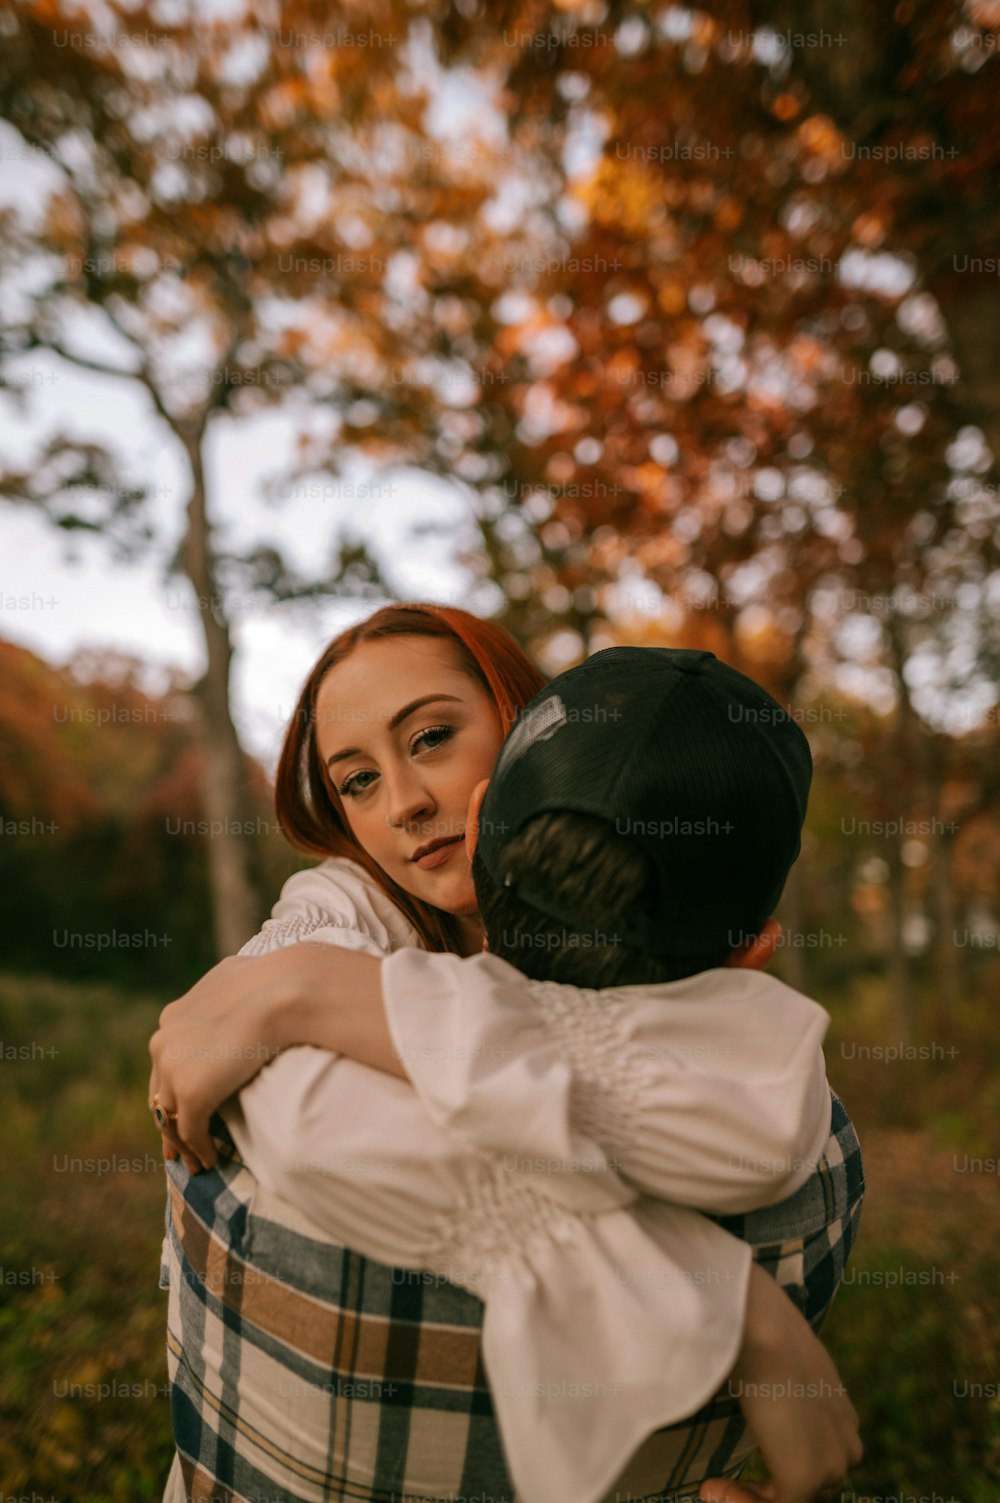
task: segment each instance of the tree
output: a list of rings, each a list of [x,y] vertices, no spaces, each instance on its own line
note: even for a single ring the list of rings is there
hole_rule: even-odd
[[[881,786],[901,820],[932,798],[921,742],[961,698],[989,692],[997,651],[998,522],[994,396],[1000,389],[994,298],[980,295],[996,263],[996,134],[989,129],[994,61],[983,8],[850,5],[846,20],[765,1],[661,16],[617,5],[595,24],[582,7],[517,31],[512,7],[503,46],[472,22],[455,43],[504,68],[514,124],[558,163],[572,137],[598,143],[587,171],[564,178],[550,257],[523,278],[521,313],[504,342],[529,354],[529,378],[497,394],[513,433],[495,566],[519,579],[521,629],[537,641],[568,625],[584,651],[605,618],[631,614],[634,633],[643,597],[669,633],[690,632],[685,618],[708,611],[721,625],[728,658],[746,662],[787,705],[840,682],[896,707],[897,726],[885,748],[893,773]],[[904,1036],[914,1024],[904,940],[904,867],[892,847],[894,1013]]]
[[[958,202],[970,251],[991,245],[993,144],[976,133],[991,104],[984,26],[939,0],[924,8],[853,3],[843,37],[868,29],[874,56],[848,101],[838,80],[854,46],[803,47],[777,33],[786,7],[729,3],[719,15],[625,5],[495,6],[485,21],[474,5],[385,3],[371,17],[377,48],[317,43],[322,15],[307,4],[277,4],[247,22],[156,29],[152,57],[129,63],[124,49],[53,48],[49,10],[23,2],[0,79],[0,112],[52,155],[69,183],[40,235],[16,234],[25,257],[45,245],[94,263],[80,293],[133,346],[130,371],[157,384],[195,318],[212,338],[199,399],[158,389],[199,488],[211,425],[277,400],[310,408],[297,475],[334,473],[351,450],[385,467],[413,463],[462,485],[471,520],[458,548],[481,592],[526,644],[560,662],[650,620],[668,632],[704,633],[792,704],[831,684],[920,717],[962,693],[983,693],[998,648],[989,592],[996,579],[998,506],[978,377],[985,342],[964,342],[947,258],[960,248],[948,219]],[[220,558],[209,501],[193,509],[188,574],[207,545],[215,571],[195,589],[224,614],[225,574],[280,593],[308,590],[276,551]],[[67,346],[59,285],[20,319],[10,349]],[[432,121],[432,89],[458,79],[478,94],[463,129]],[[232,641],[217,622],[214,715],[221,724]],[[915,805],[926,800],[918,757],[894,796]],[[50,460],[100,473],[104,456],[62,448]],[[45,467],[10,488],[32,497],[54,494]],[[94,147],[84,169],[68,151],[67,121]],[[121,527],[141,521],[143,506],[129,494],[120,499]],[[201,124],[180,126],[193,97]],[[102,281],[100,255],[121,260]]]
[[[0,869],[8,926],[5,960],[8,967],[62,975],[112,977],[128,985],[184,988],[193,973],[212,963],[213,942],[203,920],[210,895],[206,856],[212,839],[200,795],[202,755],[191,698],[178,676],[163,683],[160,692],[148,693],[148,667],[118,653],[78,653],[67,667],[57,668],[22,647],[0,641]],[[273,892],[291,869],[290,854],[277,833],[263,770],[249,764],[252,822],[245,827],[256,865]]]
[[[387,193],[380,203],[357,116],[382,111],[416,121],[422,101],[397,81],[406,33],[406,7],[376,6],[366,17],[377,44],[361,52],[341,25],[332,46],[322,7],[289,3],[234,21],[204,24],[192,5],[166,24],[154,6],[139,6],[111,33],[82,11],[26,0],[9,11],[0,72],[0,113],[50,165],[55,181],[41,216],[30,205],[4,215],[2,249],[17,288],[2,347],[5,368],[42,350],[77,367],[137,385],[186,458],[189,477],[186,517],[174,565],[188,581],[200,609],[206,668],[194,691],[203,724],[203,800],[215,837],[209,847],[218,951],[230,954],[258,921],[243,832],[247,813],[244,764],[230,710],[233,589],[279,600],[356,589],[376,577],[370,554],[350,536],[311,577],[301,578],[273,544],[241,552],[222,536],[206,458],[217,426],[279,403],[295,410],[302,426],[299,460],[308,468],[311,432],[324,431],[324,469],[337,467],[327,447],[368,420],[360,408],[366,359],[384,378],[396,340],[387,272],[405,244],[410,209]],[[3,478],[6,498],[42,507],[60,529],[106,534],[127,557],[149,549],[158,530],[156,487],[124,477],[119,456],[60,432],[29,465]],[[408,433],[419,431],[422,391],[410,386],[378,437],[382,452],[409,454]],[[441,184],[435,160],[408,178],[424,218],[438,190],[465,203],[470,186]]]

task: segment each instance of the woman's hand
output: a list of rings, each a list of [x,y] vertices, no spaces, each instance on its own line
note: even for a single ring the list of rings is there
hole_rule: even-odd
[[[177,1112],[163,1130],[165,1154],[183,1157],[190,1170],[213,1165],[218,1157],[207,1128],[212,1112],[257,1073],[280,1050],[300,1044],[329,1049],[406,1080],[406,1073],[395,1051],[386,1021],[381,986],[381,961],[366,954],[322,943],[302,942],[260,957],[231,957],[217,964],[188,993],[165,1008],[149,1046],[153,1062],[149,1100],[157,1096],[165,1113]]]
[[[278,1050],[273,1027],[277,1012],[287,1001],[287,980],[294,967],[264,965],[271,957],[234,957],[221,961],[186,994],[164,1008],[149,1047],[152,1060],[149,1099],[175,1115],[162,1130],[165,1157],[181,1156],[191,1172],[215,1164],[217,1156],[208,1128],[211,1115],[220,1104],[249,1081]]]

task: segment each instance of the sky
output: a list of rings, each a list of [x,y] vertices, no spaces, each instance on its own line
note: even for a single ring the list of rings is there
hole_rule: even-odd
[[[195,674],[204,660],[197,603],[183,577],[167,578],[166,562],[181,533],[186,487],[184,458],[134,384],[78,370],[41,353],[19,363],[17,373],[30,387],[32,417],[19,413],[12,398],[0,392],[0,419],[5,463],[17,463],[58,423],[81,436],[105,440],[125,456],[130,475],[155,478],[152,502],[163,542],[132,563],[116,560],[104,539],[77,535],[68,540],[31,507],[0,505],[0,634],[61,665],[80,650],[107,650],[134,655],[150,665],[145,682],[156,691],[167,667]],[[291,421],[270,412],[220,432],[208,456],[216,488],[216,513],[223,535],[245,543],[275,538],[304,569],[312,569],[342,527],[364,531],[386,558],[401,596],[461,602],[468,592],[463,572],[449,562],[443,538],[413,534],[411,520],[440,523],[446,537],[454,538],[467,511],[462,493],[442,480],[408,469],[374,483],[361,470],[325,487],[322,479],[273,506],[263,499],[263,485],[290,453]],[[231,604],[235,645],[234,709],[247,748],[272,766],[283,729],[309,667],[330,636],[374,608],[367,602],[269,605],[236,593]],[[341,494],[351,486],[370,489],[364,500]]]

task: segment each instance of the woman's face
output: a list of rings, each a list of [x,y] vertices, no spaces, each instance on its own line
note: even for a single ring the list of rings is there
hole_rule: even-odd
[[[357,841],[402,888],[419,899],[453,914],[476,913],[476,900],[463,838],[470,794],[479,782],[490,777],[503,738],[494,702],[485,689],[462,668],[458,649],[445,639],[403,635],[362,644],[327,673],[317,695],[317,748],[321,761],[340,797],[348,824]]]

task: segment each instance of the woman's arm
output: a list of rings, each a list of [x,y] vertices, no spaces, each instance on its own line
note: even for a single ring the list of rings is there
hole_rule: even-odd
[[[180,1107],[189,1121],[193,1111],[199,1120],[194,1133],[209,1152],[208,1119],[214,1107],[253,1076],[277,1048],[261,1006],[266,990],[273,1006],[279,1001],[294,1015],[302,998],[302,1012],[323,994],[324,982],[337,983],[328,946],[381,958],[402,947],[419,944],[419,936],[392,901],[353,860],[330,857],[317,866],[294,873],[286,881],[267,921],[234,957],[215,968],[162,1016],[169,1019],[167,1034],[156,1041],[150,1091],[169,1110]],[[364,1014],[376,1024],[373,1036],[354,1040],[362,1057],[390,1073],[399,1069],[391,1053],[380,1047],[377,1013]],[[194,1173],[202,1164],[181,1140],[174,1123],[162,1131],[164,1154],[167,1159],[183,1158],[187,1168]],[[302,942],[323,946],[328,965],[316,977],[300,978],[301,963],[294,958]],[[260,970],[241,963],[243,957],[273,957],[273,963]],[[316,1038],[321,1047],[337,1047],[324,1028],[324,1015]],[[192,1029],[194,1010],[201,1011],[203,1027]],[[246,1017],[236,1017],[236,1009],[248,1008]],[[303,1043],[292,1032],[287,1041]]]
[[[498,1149],[509,1155],[572,1156],[575,1133],[596,1141],[627,1179],[655,1197],[713,1213],[738,1214],[786,1200],[814,1176],[831,1132],[832,1103],[821,1046],[830,1019],[822,1007],[760,971],[716,968],[668,985],[595,990],[529,980],[503,960],[487,954],[467,958],[402,949],[383,962],[382,984],[389,1026],[400,1060],[431,1118],[480,1148]]]
[[[707,980],[685,1001],[687,987],[673,987],[667,1004],[657,990],[597,994],[531,982],[492,956],[469,960],[417,951],[399,952],[386,962],[309,942],[262,958],[225,960],[165,1013],[150,1047],[154,1062],[151,1090],[179,1113],[176,1135],[208,1165],[216,1158],[207,1126],[212,1111],[284,1047],[311,1043],[412,1082],[430,1118],[475,1148],[543,1159],[554,1175],[572,1164],[581,1135],[597,1142],[630,1180],[657,1197],[715,1212],[741,1212],[784,1199],[810,1178],[829,1135],[830,1101],[819,1043],[827,1021],[823,1010],[768,978],[716,972],[716,999]]]
[[[381,985],[381,961],[376,957],[319,943],[304,942],[260,956],[227,958],[215,966],[180,999],[165,1006],[149,1046],[152,1062],[150,1097],[179,1114],[168,1137],[194,1154],[206,1167],[215,1163],[217,1155],[207,1126],[212,1112],[283,1049],[305,1043],[347,1056],[404,1080],[408,1077],[393,1045],[386,1018]]]

